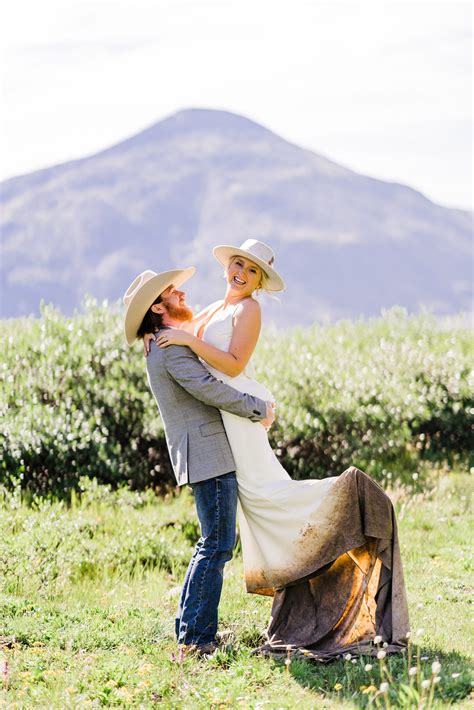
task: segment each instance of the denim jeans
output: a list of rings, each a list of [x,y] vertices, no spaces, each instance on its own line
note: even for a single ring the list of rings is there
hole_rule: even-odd
[[[236,526],[237,484],[235,472],[223,475],[190,485],[194,493],[197,512],[201,528],[201,535],[187,570],[180,600],[175,626],[176,636],[179,643],[186,644],[205,644],[215,642],[218,622],[218,609],[223,581],[223,571],[225,563],[231,559],[235,544]]]

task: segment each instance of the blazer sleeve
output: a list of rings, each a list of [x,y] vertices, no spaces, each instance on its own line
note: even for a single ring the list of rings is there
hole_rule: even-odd
[[[256,422],[266,418],[266,402],[259,398],[239,391],[213,377],[193,352],[186,346],[171,346],[165,348],[164,364],[170,376],[192,396],[206,404]]]

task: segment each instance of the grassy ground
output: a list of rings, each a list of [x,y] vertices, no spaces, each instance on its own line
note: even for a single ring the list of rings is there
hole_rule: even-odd
[[[250,656],[252,650],[263,637],[272,601],[244,593],[240,555],[228,565],[221,609],[221,627],[226,639],[221,651],[208,661],[177,657],[173,634],[173,619],[182,577],[197,531],[192,500],[188,493],[161,501],[150,494],[114,493],[88,483],[81,498],[72,500],[71,506],[34,501],[27,507],[18,496],[5,496],[0,503],[0,670],[2,675],[0,706],[11,708],[80,708],[106,706],[181,708],[349,708],[373,706],[434,707],[470,707],[469,650],[473,621],[469,596],[472,589],[472,564],[469,559],[470,528],[469,507],[471,484],[467,474],[450,474],[433,479],[431,489],[413,494],[400,489],[392,491],[397,507],[412,626],[411,660],[401,656],[383,660],[352,659],[321,666],[304,661],[280,662]],[[420,682],[433,678],[432,662],[440,661],[439,682],[423,690]],[[378,691],[381,680],[390,682],[386,693]],[[408,679],[408,666],[418,666],[417,674]],[[371,662],[373,670],[363,670]]]

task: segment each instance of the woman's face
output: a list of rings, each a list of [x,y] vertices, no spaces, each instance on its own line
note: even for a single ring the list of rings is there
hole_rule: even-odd
[[[241,256],[233,256],[230,262],[227,271],[227,282],[230,289],[236,294],[243,298],[251,295],[254,291],[260,287],[262,275],[262,270],[257,264]]]

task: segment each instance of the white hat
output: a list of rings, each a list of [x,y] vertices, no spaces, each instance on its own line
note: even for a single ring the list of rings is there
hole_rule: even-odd
[[[273,250],[267,245],[260,241],[253,239],[248,239],[239,247],[224,245],[219,245],[213,248],[213,253],[215,257],[223,266],[227,267],[232,256],[242,256],[256,263],[264,272],[269,280],[265,284],[265,288],[269,290],[276,291],[284,290],[285,286],[283,280],[280,276],[272,267],[275,258]]]
[[[123,298],[123,302],[126,307],[124,325],[126,342],[131,346],[137,338],[137,332],[146,313],[150,307],[162,292],[172,285],[177,289],[195,273],[195,267],[189,267],[185,269],[180,269],[157,273],[151,270],[147,270],[138,275],[128,288]]]

